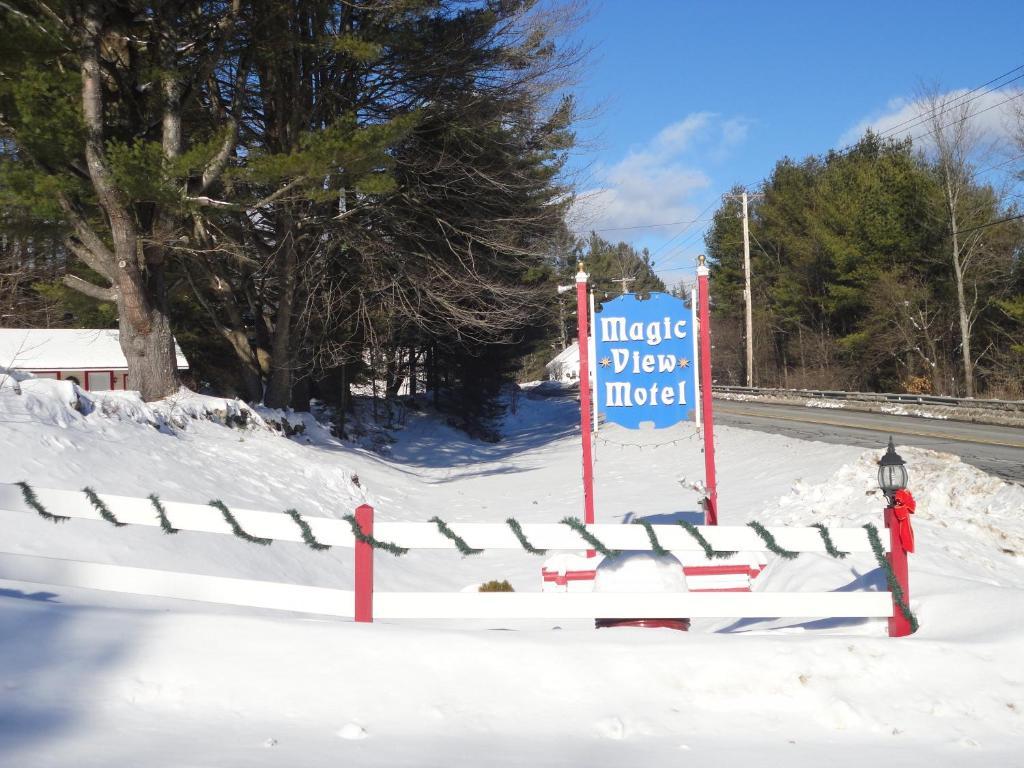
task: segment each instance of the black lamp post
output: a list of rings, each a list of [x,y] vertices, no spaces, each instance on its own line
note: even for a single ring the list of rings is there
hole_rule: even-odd
[[[892,436],[890,436],[887,451],[879,461],[878,480],[879,486],[885,495],[891,502],[896,491],[907,488],[908,476],[905,461],[896,453]]]

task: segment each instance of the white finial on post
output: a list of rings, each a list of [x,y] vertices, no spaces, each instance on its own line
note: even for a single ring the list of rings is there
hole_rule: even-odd
[[[704,254],[700,254],[697,258],[697,277],[705,277],[709,275],[709,269],[706,265],[706,259]]]

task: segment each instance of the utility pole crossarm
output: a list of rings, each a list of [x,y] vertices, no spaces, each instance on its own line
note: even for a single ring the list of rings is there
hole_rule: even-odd
[[[610,279],[610,282],[616,282],[621,283],[622,287],[622,294],[624,295],[628,292],[627,288],[629,283],[635,282],[638,278],[628,278],[625,277],[617,279]]]

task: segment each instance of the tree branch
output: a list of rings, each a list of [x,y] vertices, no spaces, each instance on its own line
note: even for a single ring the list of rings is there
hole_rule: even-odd
[[[64,246],[87,265],[101,274],[107,277],[101,268],[103,265],[88,248],[73,240],[69,237],[65,237],[63,241]]]
[[[65,243],[71,250],[91,267],[109,279],[113,275],[116,261],[114,255],[106,245],[63,193],[58,193],[58,202],[81,245],[75,243],[65,238]]]
[[[184,201],[200,207],[207,207],[236,210],[241,209],[238,204],[211,198],[207,196],[187,196]]]
[[[57,13],[44,2],[41,0],[35,0],[34,4],[38,7],[42,14],[58,24],[65,32],[70,32],[70,25],[68,21]],[[5,6],[9,7],[5,2]]]
[[[77,277],[73,275],[65,275],[62,282],[65,286],[85,295],[100,301],[111,302],[115,302],[117,297],[117,292],[112,288],[103,288]]]
[[[65,50],[69,50],[62,40],[43,24],[6,2],[0,2],[0,8],[9,14],[20,19],[26,24],[34,26],[42,32],[57,39]],[[68,31],[65,23],[54,14],[51,18],[57,21],[64,31]],[[42,8],[46,8],[45,4],[37,3]]]
[[[272,203],[284,196],[293,189],[307,181],[307,176],[298,176],[274,192],[258,201],[247,207],[253,209],[262,207]]]
[[[226,115],[227,129],[224,141],[218,151],[203,170],[199,192],[201,194],[220,178],[237,145],[239,134],[239,122],[237,116],[240,109],[241,96],[244,92],[249,63],[247,57],[243,57],[239,60],[235,78],[231,106]],[[211,105],[219,105],[219,96],[215,89],[211,88],[210,97]]]

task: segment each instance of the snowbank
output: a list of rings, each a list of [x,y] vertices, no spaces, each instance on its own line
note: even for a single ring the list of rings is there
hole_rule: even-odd
[[[590,623],[414,622],[369,625],[0,582],[0,763],[22,766],[237,766],[556,765],[618,766],[625,764],[719,766],[723,761],[787,766],[1014,765],[1024,738],[1024,572],[1022,564],[1024,489],[1003,483],[946,455],[903,448],[917,502],[918,553],[911,557],[912,603],[923,624],[918,636],[892,641],[879,620],[694,619],[690,633],[643,629],[594,630]],[[427,414],[410,412],[388,458],[335,440],[310,416],[294,440],[257,425],[276,415],[252,413],[245,429],[231,429],[203,415],[229,409],[225,401],[184,394],[153,406],[122,396],[83,399],[59,382],[22,380],[20,393],[0,387],[0,480],[166,498],[340,517],[366,500],[386,519],[499,522],[512,515],[526,523],[580,514],[578,412],[569,396],[520,397],[498,445],[471,440]],[[880,524],[882,501],[874,486],[876,452],[718,427],[722,522]],[[351,585],[352,560],[345,551],[312,552],[300,544],[258,547],[226,536],[162,533],[77,520],[57,526],[27,513],[0,512],[0,550],[346,588]],[[596,462],[598,520],[691,519],[704,460],[688,424],[653,435],[602,427]],[[491,579],[509,579],[518,591],[540,591],[540,559],[516,552],[462,557],[450,552],[414,552],[402,558],[376,557],[379,589],[455,591]],[[793,563],[773,559],[758,580],[757,589],[878,589],[881,579],[871,559],[805,555]],[[188,418],[184,429],[174,427],[175,413]]]

